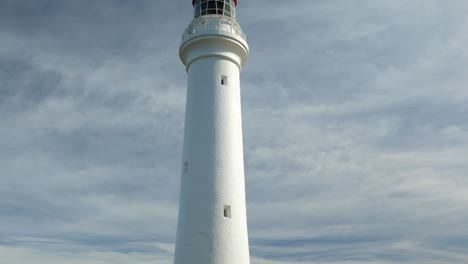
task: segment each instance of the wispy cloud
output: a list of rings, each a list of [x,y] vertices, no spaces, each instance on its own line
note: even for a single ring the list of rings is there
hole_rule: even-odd
[[[463,1],[314,1],[296,0],[288,2],[258,0],[239,3],[238,19],[249,38],[251,56],[242,76],[244,134],[248,208],[252,263],[266,264],[361,263],[379,264],[398,263],[467,263],[468,164],[467,76],[467,4]],[[180,35],[190,20],[191,10],[189,1],[123,3],[112,1],[26,1],[1,1],[0,10],[0,256],[9,263],[75,263],[79,264],[136,263],[168,263],[172,261],[178,194],[186,79],[185,71],[177,56]]]

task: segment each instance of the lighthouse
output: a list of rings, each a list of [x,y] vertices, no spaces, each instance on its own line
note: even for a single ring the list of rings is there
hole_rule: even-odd
[[[249,56],[249,50],[245,35],[235,19],[237,0],[193,0],[194,18],[183,34],[179,52],[180,59],[186,67],[188,76],[183,153],[181,165],[181,181],[177,233],[174,264],[250,264],[248,240],[245,193],[240,85],[240,73]]]

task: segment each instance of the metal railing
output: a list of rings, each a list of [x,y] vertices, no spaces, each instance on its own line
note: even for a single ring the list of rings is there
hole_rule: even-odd
[[[211,15],[213,16],[208,15],[208,16],[199,17],[193,20],[191,24],[187,28],[182,36],[183,41],[191,35],[201,31],[210,30],[218,30],[236,34],[246,40],[246,36],[239,25],[235,20],[225,17],[217,15]]]

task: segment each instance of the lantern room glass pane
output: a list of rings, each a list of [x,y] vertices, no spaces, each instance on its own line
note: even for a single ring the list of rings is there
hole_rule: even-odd
[[[231,18],[235,18],[235,12],[234,4],[233,0],[197,0],[195,3],[194,16],[197,17],[205,15],[223,15]]]

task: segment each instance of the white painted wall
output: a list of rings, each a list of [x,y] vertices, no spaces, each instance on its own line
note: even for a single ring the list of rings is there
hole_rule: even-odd
[[[181,188],[175,259],[174,264],[250,264],[249,256],[246,213],[241,109],[239,73],[248,56],[248,47],[244,39],[237,35],[219,30],[210,30],[196,33],[184,39],[180,51],[181,60],[187,65],[188,82]],[[224,205],[231,206],[231,218],[224,217]],[[227,85],[221,85],[221,76],[227,76]]]

